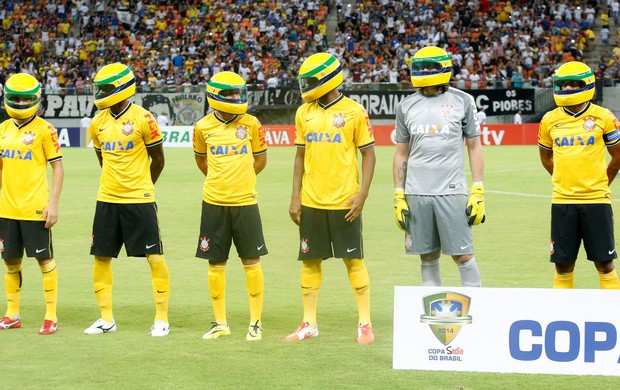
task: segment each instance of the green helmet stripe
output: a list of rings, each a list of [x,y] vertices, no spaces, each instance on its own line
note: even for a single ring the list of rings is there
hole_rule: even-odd
[[[128,68],[125,68],[124,70],[117,74],[111,76],[105,79],[97,81],[93,81],[95,85],[104,84],[109,84],[115,81],[128,75],[132,71]]]
[[[39,84],[38,83],[36,87],[29,90],[24,91],[20,91],[12,89],[9,86],[5,85],[5,94],[10,94],[27,96],[35,94],[38,94],[41,89],[41,85]]]
[[[216,82],[209,80],[208,85],[214,88],[223,89],[238,89],[243,88],[246,86],[242,84],[229,84]]]
[[[589,77],[594,77],[594,73],[590,70],[576,74],[564,75],[565,76],[561,75],[554,74],[553,76],[554,80],[582,80]]]
[[[413,58],[412,61],[414,62],[418,62],[422,61],[426,62],[431,61],[436,61],[438,62],[451,60],[451,57],[448,55],[441,55],[437,56],[427,57]]]
[[[312,70],[298,76],[298,78],[308,78],[312,77],[330,67],[337,60],[334,56],[330,56],[328,59],[321,64],[316,67]]]

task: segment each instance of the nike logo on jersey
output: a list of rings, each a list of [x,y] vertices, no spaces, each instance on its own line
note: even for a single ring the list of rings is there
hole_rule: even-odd
[[[158,293],[162,294],[168,292],[165,290],[161,291],[163,290],[157,290],[157,294]]]
[[[46,248],[42,248],[44,249],[36,249],[35,251],[36,253],[40,253],[46,250]]]
[[[356,250],[358,248],[354,247],[356,248],[347,248],[347,253],[350,253]]]
[[[148,249],[152,248],[158,244],[153,244],[151,245],[146,245],[146,249],[148,250]]]
[[[100,288],[102,289],[95,290],[95,292],[96,294],[104,290],[106,288]]]
[[[611,255],[615,252],[615,249],[608,251],[608,254]]]
[[[312,118],[308,118],[307,117],[306,122],[308,122],[314,119],[314,117],[310,117]]]
[[[100,132],[104,131],[107,127],[102,127],[104,128],[99,128],[98,131]]]
[[[557,124],[553,127],[557,128],[562,126],[564,124],[560,123],[558,124]]]
[[[263,244],[259,246],[257,246],[257,250],[261,250],[264,246],[264,244]]]
[[[470,246],[472,245],[470,244],[464,246],[460,246],[460,249],[463,250],[469,247]]]
[[[43,290],[47,293],[47,292],[51,292],[55,290],[53,289],[47,289]]]

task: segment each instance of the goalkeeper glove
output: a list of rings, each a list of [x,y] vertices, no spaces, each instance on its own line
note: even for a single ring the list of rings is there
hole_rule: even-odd
[[[466,213],[468,217],[468,225],[477,225],[485,222],[484,188],[482,183],[474,183],[471,188],[471,192],[466,208]]]
[[[405,199],[404,190],[399,189],[394,191],[394,204],[396,223],[398,228],[406,232],[407,230],[409,214],[409,209],[407,203]]]

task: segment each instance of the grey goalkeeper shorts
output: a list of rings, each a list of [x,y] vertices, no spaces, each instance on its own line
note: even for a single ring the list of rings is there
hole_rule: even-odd
[[[432,196],[418,195],[407,195],[406,199],[410,212],[410,216],[407,230],[410,234],[406,234],[405,245],[407,254],[425,254],[440,251],[444,254],[453,256],[473,254],[474,251],[471,226],[468,225],[468,218],[465,211],[468,198],[465,194],[453,195]]]

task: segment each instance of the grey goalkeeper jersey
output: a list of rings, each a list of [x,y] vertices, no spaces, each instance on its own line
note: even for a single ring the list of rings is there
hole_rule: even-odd
[[[396,108],[396,143],[408,143],[409,147],[405,193],[415,195],[433,195],[468,194],[464,163],[464,138],[480,137],[480,127],[476,118],[477,110],[472,96],[458,89],[450,88],[446,92],[436,96],[429,97],[416,92],[401,101]]]

